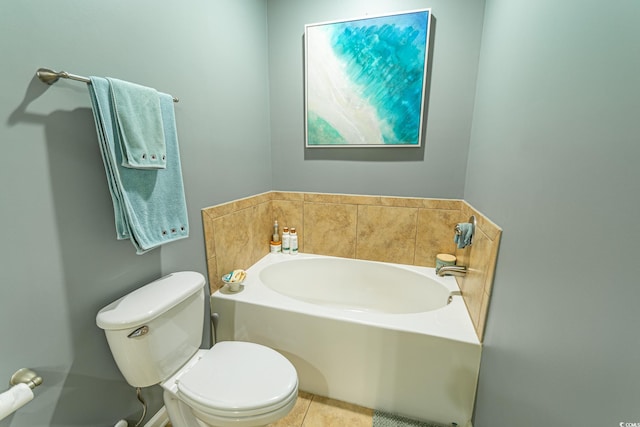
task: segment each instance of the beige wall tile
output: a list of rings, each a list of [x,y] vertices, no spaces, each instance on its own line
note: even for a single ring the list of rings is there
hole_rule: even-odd
[[[488,314],[488,308],[490,297],[489,293],[483,292],[483,296],[482,301],[480,313],[477,326],[476,327],[476,331],[479,339],[482,343],[484,336],[484,331],[486,323],[486,319]]]
[[[232,202],[234,204],[235,210],[239,210],[251,207],[263,203],[269,202],[272,198],[272,192],[264,193],[236,200]]]
[[[215,290],[223,286],[219,277],[236,268],[248,268],[269,252],[269,243],[273,224],[272,219],[271,194],[261,194],[251,198],[247,198],[222,205],[225,209],[207,208],[203,213],[203,223],[205,231],[205,243],[207,254],[213,254],[213,259],[208,255],[208,269],[211,289]],[[210,214],[221,214],[228,211],[225,215],[211,217]],[[220,256],[216,257],[217,252]]]
[[[264,202],[251,207],[253,219],[250,225],[251,229],[251,264],[248,266],[252,265],[264,256],[270,251],[270,243],[273,233],[273,228],[274,220],[272,206],[271,202]]]
[[[305,202],[312,203],[331,203],[335,204],[372,205],[380,205],[381,196],[360,195],[342,194],[320,193],[305,193]]]
[[[376,206],[359,205],[358,210],[358,216],[356,258],[405,264],[413,264],[414,260],[418,209],[412,208]]]
[[[214,219],[231,213],[236,210],[236,206],[234,202],[226,203],[210,207],[203,209],[210,217]]]
[[[423,266],[435,267],[435,259],[437,254],[444,253],[455,254],[456,246],[453,239],[455,234],[454,229],[459,220],[460,211],[456,210],[426,209],[420,209],[418,212],[418,220],[416,245],[415,264]]]
[[[216,207],[214,206],[210,207],[206,207],[201,209],[201,213],[203,214],[205,213],[209,215],[209,216],[213,216],[213,214],[212,214],[215,210]]]
[[[354,258],[356,254],[356,237],[357,215],[358,208],[354,205],[344,204],[304,203],[304,217],[305,225],[304,230],[305,252],[317,254]]]
[[[320,203],[343,204],[352,204],[356,205],[361,204],[367,204],[378,205],[380,200],[379,196],[356,195],[331,193],[304,193],[304,201],[308,203]]]
[[[466,202],[464,202],[462,206],[462,211],[464,215],[465,222],[471,215],[475,215],[477,222],[477,226],[486,234],[488,238],[492,240],[496,240],[499,236],[501,229],[484,215],[478,211]]]
[[[271,202],[272,208],[272,216],[271,223],[277,219],[279,224],[280,232],[281,233],[284,226],[286,226],[290,228],[295,227],[298,235],[298,244],[300,252],[304,252],[304,223],[303,210],[304,202],[301,200],[274,200]]]
[[[342,195],[341,199],[341,203],[357,205],[380,205],[381,200],[381,196],[372,196],[350,195]]]
[[[262,193],[255,196],[247,197],[247,199],[252,199],[255,205],[256,204],[268,203],[273,199],[274,193],[272,192],[264,192],[266,193]]]
[[[342,199],[341,199],[343,195],[337,194],[313,193],[304,193],[304,201],[310,203],[328,203],[337,204],[342,203]]]
[[[202,210],[201,213],[203,224],[203,229],[204,233],[205,243],[206,258],[208,259],[215,256],[214,231],[214,227],[213,220],[210,215],[205,212],[205,210]]]
[[[281,226],[296,227],[299,239],[299,251],[405,264],[434,266],[436,253],[456,253],[459,265],[467,265],[470,271],[466,277],[457,278],[478,335],[482,337],[502,230],[465,201],[454,200],[291,192],[275,192],[262,194],[203,209],[202,216],[210,287],[212,292],[221,286],[220,276],[236,268],[248,268],[268,252],[273,223],[276,218]],[[453,240],[453,228],[456,223],[466,221],[472,213],[476,216],[478,225],[472,246],[461,250],[456,249]]]
[[[467,266],[467,272],[466,276],[458,280],[461,288],[464,299],[477,331],[480,324],[481,311],[487,273],[487,262],[492,252],[492,241],[480,230],[476,230],[472,241],[472,245],[465,248],[456,250],[461,260],[458,264]]]
[[[462,200],[448,199],[432,199],[426,198],[422,199],[423,205],[422,207],[428,209],[459,210],[457,211],[461,210],[462,204]]]
[[[214,237],[215,242],[217,263],[215,276],[219,287],[221,286],[220,279],[222,275],[235,269],[247,269],[252,263],[254,244],[254,229],[246,224],[253,224],[254,218],[255,208],[248,208],[214,219],[215,234]]]
[[[222,286],[222,282],[220,281],[220,277],[216,277],[218,269],[217,268],[217,262],[216,257],[212,257],[207,259],[208,282],[209,282],[210,293],[214,293],[217,290]]]
[[[303,201],[305,196],[305,193],[301,192],[287,192],[275,191],[272,195],[272,200],[282,200],[299,201]]]
[[[457,265],[469,267],[470,265],[470,254],[475,243],[476,242],[472,242],[472,245],[462,249],[455,247],[455,251],[454,253],[457,259],[456,262]],[[474,236],[474,240],[475,238],[477,236]]]
[[[383,206],[409,207],[418,208],[423,207],[423,203],[422,199],[415,198],[395,197],[384,197],[384,196],[380,198],[380,204]]]
[[[497,259],[499,250],[500,240],[502,232],[500,229],[495,239],[491,243],[491,248],[490,252],[487,257],[484,261],[487,266],[487,275],[485,281],[485,286],[484,290],[487,294],[491,295],[492,286],[494,278]]]

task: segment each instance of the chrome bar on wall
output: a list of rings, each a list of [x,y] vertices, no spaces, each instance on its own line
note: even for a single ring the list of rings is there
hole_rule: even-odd
[[[46,68],[39,68],[36,73],[37,77],[44,83],[51,85],[57,81],[61,78],[69,79],[84,82],[90,85],[91,80],[87,77],[76,75],[63,71],[57,72],[53,70]],[[179,98],[173,97],[174,102],[179,102]]]

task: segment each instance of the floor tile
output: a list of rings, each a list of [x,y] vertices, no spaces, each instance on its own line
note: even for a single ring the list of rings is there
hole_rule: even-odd
[[[285,417],[274,423],[271,424],[267,427],[298,427],[302,426],[304,420],[310,405],[314,396],[311,394],[306,392],[300,391],[295,405],[289,414]]]
[[[348,403],[300,391],[295,406],[287,416],[274,423],[268,425],[268,427],[371,427],[373,418],[373,410]],[[165,427],[171,427],[170,423]]]
[[[301,427],[341,427],[345,426],[354,427],[372,427],[373,410],[371,409],[336,400],[324,397],[314,396],[312,400],[303,423]]]

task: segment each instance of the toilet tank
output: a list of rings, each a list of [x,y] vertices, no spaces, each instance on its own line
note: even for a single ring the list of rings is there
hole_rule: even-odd
[[[168,378],[193,356],[200,347],[204,323],[204,276],[196,272],[177,272],[164,277],[135,290],[101,309],[96,318],[97,325],[104,330],[111,351],[118,367],[128,383],[135,387],[145,387],[159,383]]]

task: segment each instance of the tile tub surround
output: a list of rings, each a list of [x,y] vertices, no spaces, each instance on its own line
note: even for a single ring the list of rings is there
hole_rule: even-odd
[[[248,268],[269,252],[269,243],[274,220],[278,219],[279,227],[295,227],[298,234],[300,252],[386,262],[434,267],[437,253],[449,253],[457,255],[459,265],[466,265],[469,270],[467,276],[457,278],[478,336],[482,340],[502,229],[463,200],[394,197],[273,191],[202,209],[202,214],[210,288],[211,293],[222,287],[221,276],[235,269]],[[453,240],[455,224],[466,221],[473,214],[478,220],[472,246],[458,250]]]

